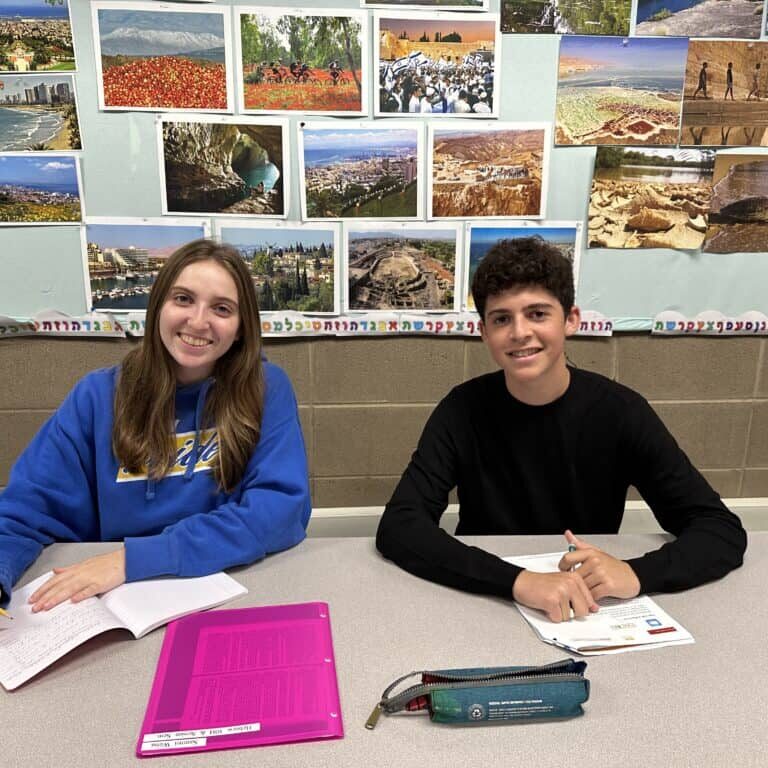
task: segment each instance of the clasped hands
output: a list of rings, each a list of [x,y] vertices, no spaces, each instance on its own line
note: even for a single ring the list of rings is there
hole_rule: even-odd
[[[28,600],[32,607],[32,612],[46,611],[69,599],[75,603],[108,591],[125,582],[125,548],[121,547],[116,551],[93,557],[67,567],[53,569],[54,575],[33,593]]]
[[[639,595],[640,583],[634,571],[627,563],[612,556],[578,538],[569,529],[564,533],[569,544],[575,546],[575,551],[566,553],[559,562],[560,573],[539,573],[523,570],[516,579],[513,588],[513,597],[516,602],[543,611],[552,622],[568,621],[572,617],[583,617],[600,609],[596,601],[604,597],[630,598]]]

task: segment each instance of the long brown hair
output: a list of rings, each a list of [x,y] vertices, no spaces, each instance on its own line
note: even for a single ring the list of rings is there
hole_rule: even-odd
[[[214,381],[205,404],[205,425],[217,427],[219,443],[218,459],[213,471],[220,489],[230,490],[237,484],[259,439],[263,411],[264,381],[261,360],[261,326],[253,281],[241,256],[235,248],[200,238],[183,246],[174,252],[162,269],[150,293],[142,343],[128,354],[123,361],[115,394],[112,445],[116,457],[129,472],[137,473],[146,470],[151,478],[160,479],[168,473],[175,460],[174,430],[176,378],[172,359],[161,339],[159,331],[160,312],[178,276],[188,265],[202,261],[213,261],[227,271],[237,286],[240,321],[238,337],[227,352],[215,362],[213,373]]]

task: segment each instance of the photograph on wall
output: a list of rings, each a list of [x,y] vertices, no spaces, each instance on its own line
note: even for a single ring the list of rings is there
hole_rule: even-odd
[[[715,162],[713,180],[714,184],[708,225],[703,250],[712,253],[740,253],[765,252],[768,241],[768,154],[730,154],[718,153]]]
[[[631,0],[501,0],[501,31],[505,33],[548,34],[629,35],[631,10]]]
[[[760,38],[764,0],[670,0],[638,0],[636,18],[635,35],[643,35],[732,38]]]
[[[239,31],[238,78],[240,85],[240,111],[259,113],[299,112],[306,114],[353,115],[367,114],[368,52],[367,14],[361,11],[338,12],[317,10],[238,8],[236,22]]]
[[[232,81],[228,65],[230,45],[230,15],[228,11],[205,7],[163,5],[161,11],[156,4],[145,2],[94,2],[92,6],[93,27],[100,110],[141,110],[145,111],[190,110],[213,112],[232,111]]]
[[[219,220],[216,224],[218,237],[239,251],[251,273],[257,293],[259,310],[265,312],[285,310],[312,313],[340,313],[340,303],[338,282],[339,224],[305,224],[286,222],[262,224],[231,223]]]
[[[350,311],[451,311],[455,309],[457,266],[460,261],[459,225],[443,224],[382,224],[363,226],[351,225],[346,228],[346,256],[345,261],[346,287],[345,304]]]
[[[422,126],[373,123],[342,124],[325,122],[307,123],[299,130],[299,155],[301,166],[302,204],[302,219],[348,218],[377,218],[396,219],[421,217],[420,159],[422,155]]]
[[[545,222],[520,223],[510,227],[488,226],[480,224],[470,224],[465,249],[468,254],[466,272],[464,280],[464,307],[468,310],[475,310],[475,305],[471,293],[472,280],[479,264],[491,248],[500,241],[532,237],[537,237],[556,247],[572,263],[574,286],[578,289],[580,264],[581,236],[581,222]]]
[[[288,171],[287,120],[278,118],[227,118],[209,119],[186,116],[184,120],[166,117],[158,118],[160,173],[163,192],[163,213],[196,213],[246,215],[269,217],[286,217],[288,208]]]
[[[78,224],[82,218],[82,206],[80,172],[77,158],[72,155],[16,153],[0,153],[0,225]]]
[[[68,0],[0,0],[0,71],[18,72],[74,71],[76,67]]]
[[[152,285],[169,257],[182,245],[208,235],[208,223],[201,221],[197,223],[168,219],[129,219],[89,218],[83,230],[84,257],[87,271],[88,305],[92,310],[113,311],[131,311],[146,310]]]
[[[429,213],[431,218],[452,217],[509,217],[542,218],[545,212],[547,175],[551,132],[549,123],[482,123],[458,125],[454,124],[429,127],[428,159]]]
[[[73,76],[66,74],[31,74],[27,75],[0,75],[0,151],[57,151],[78,150],[82,149]]]
[[[762,146],[767,138],[768,114],[768,42],[691,40],[688,49],[680,141],[680,146]]]
[[[494,101],[495,72],[500,70],[499,54],[501,49],[498,14],[402,13],[395,16],[379,12],[374,17],[374,69],[378,82],[373,96],[375,116],[414,115],[477,117],[499,117],[499,104]]]
[[[445,11],[487,11],[489,7],[489,0],[360,0],[361,7],[374,9],[378,8],[404,10],[410,9],[421,10],[427,10],[431,9]]]
[[[556,145],[675,145],[678,139],[682,93],[688,40],[684,38],[634,38],[583,36],[563,36],[560,42],[556,118]]]
[[[590,247],[700,249],[707,228],[715,154],[713,150],[678,149],[668,148],[598,147],[597,151],[588,212],[588,242]]]

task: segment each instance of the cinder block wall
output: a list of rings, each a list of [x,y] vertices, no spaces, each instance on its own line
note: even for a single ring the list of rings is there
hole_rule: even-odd
[[[433,406],[454,384],[494,368],[480,340],[399,337],[393,338],[266,341],[267,356],[288,371],[296,390],[309,457],[314,507],[382,505],[386,502],[415,445],[421,429]],[[575,365],[600,372],[638,390],[648,398],[693,460],[723,497],[768,497],[768,359],[765,340],[754,338],[711,339],[655,338],[644,335],[620,335],[610,339],[576,339],[569,342],[568,355]],[[6,484],[11,465],[41,424],[59,404],[76,381],[89,370],[118,363],[132,342],[26,338],[0,341],[0,489]]]

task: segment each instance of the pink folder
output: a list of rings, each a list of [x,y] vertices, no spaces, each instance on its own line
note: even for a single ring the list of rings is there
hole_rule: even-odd
[[[300,604],[203,612],[182,618],[168,625],[137,747],[136,755],[143,757],[343,737],[343,729],[327,603]]]

